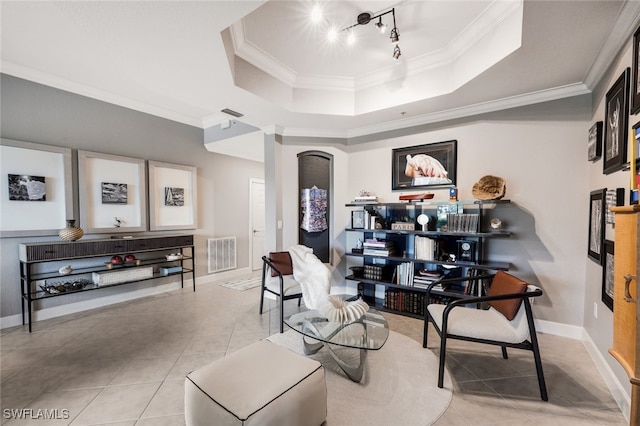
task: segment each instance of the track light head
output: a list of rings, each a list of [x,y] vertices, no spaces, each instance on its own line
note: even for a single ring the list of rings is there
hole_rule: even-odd
[[[383,34],[386,32],[387,26],[387,25],[382,22],[382,18],[380,15],[378,23],[375,24],[376,27],[381,34]]]
[[[392,55],[395,60],[399,59],[399,58],[401,55],[401,51],[398,44],[396,44],[393,50],[393,55]]]
[[[397,28],[395,26],[391,31],[390,35],[390,39],[392,43],[396,43],[399,42],[399,33]]]

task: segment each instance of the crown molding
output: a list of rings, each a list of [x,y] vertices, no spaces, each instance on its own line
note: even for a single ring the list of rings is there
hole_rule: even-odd
[[[189,116],[167,109],[141,102],[103,90],[73,82],[56,76],[3,60],[0,64],[0,72],[8,75],[27,80],[54,88],[126,108],[196,127],[201,127],[202,123],[202,118]]]
[[[640,2],[636,1],[625,1],[616,20],[611,31],[605,40],[600,51],[586,75],[584,79],[584,84],[589,88],[593,90],[603,77],[608,69],[622,49],[632,37],[640,21]]]
[[[520,107],[550,101],[592,93],[590,89],[582,82],[573,84],[525,94],[476,104],[397,120],[343,131],[339,130],[292,128],[284,129],[283,137],[301,137],[334,138],[346,139],[348,145],[349,139],[422,125],[469,117],[481,114]]]

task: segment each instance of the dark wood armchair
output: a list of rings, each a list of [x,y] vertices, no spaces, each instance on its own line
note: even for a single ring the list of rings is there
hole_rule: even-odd
[[[263,314],[263,308],[265,292],[273,294],[279,301],[279,311],[280,333],[283,333],[284,315],[284,300],[298,299],[298,306],[300,306],[303,295],[300,285],[293,277],[293,268],[291,258],[288,251],[282,252],[272,252],[267,256],[262,257],[263,262],[260,307],[260,314]]]

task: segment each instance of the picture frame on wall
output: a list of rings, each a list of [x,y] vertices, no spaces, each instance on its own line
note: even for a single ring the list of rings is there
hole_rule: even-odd
[[[615,188],[611,189],[607,189],[606,193],[605,220],[606,224],[615,224],[615,214],[611,210],[612,207],[624,205],[624,195],[625,191],[624,188]]]
[[[392,149],[392,190],[403,190],[436,187],[451,186],[456,184],[457,164],[457,140],[446,141],[409,147]]]
[[[610,310],[614,310],[613,304],[614,290],[614,242],[609,240],[604,240],[604,247],[603,271],[602,282],[602,301]]]
[[[604,136],[603,149],[603,174],[609,174],[622,169],[626,161],[627,149],[628,132],[630,69],[626,68],[606,94],[605,109]]]
[[[76,218],[77,208],[74,201],[73,193],[75,170],[71,149],[60,147],[2,138],[0,142],[0,168],[2,172],[0,178],[0,237],[17,237],[57,235],[59,230],[65,226],[66,220]]]
[[[197,167],[168,163],[148,160],[149,192],[149,231],[192,229],[197,229],[197,191]]]
[[[597,190],[591,191],[590,196],[589,219],[588,244],[588,257],[597,263],[602,265],[603,253],[604,234],[605,222],[605,216],[604,212],[605,208],[605,198],[606,188]]]
[[[114,233],[139,232],[147,230],[147,196],[146,185],[147,177],[145,160],[134,158],[94,152],[79,150],[78,155],[79,199],[80,203],[80,225],[86,233]]]
[[[633,36],[633,45],[632,68],[631,98],[631,114],[637,114],[640,110],[640,36],[640,27],[638,27]]]
[[[588,135],[588,161],[595,161],[601,158],[602,152],[602,142],[603,122],[598,120],[590,129]]]

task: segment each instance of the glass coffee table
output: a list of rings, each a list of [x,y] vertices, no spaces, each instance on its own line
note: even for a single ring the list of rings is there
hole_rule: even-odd
[[[380,349],[386,343],[389,333],[388,324],[384,317],[376,310],[371,308],[357,320],[352,322],[331,322],[316,310],[311,310],[294,314],[284,320],[285,324],[302,335],[304,346],[304,353],[308,355],[318,352],[324,346],[333,358],[350,379],[355,382],[361,382],[363,374],[363,367],[367,351]],[[330,345],[358,349],[360,352],[358,365],[351,365],[340,358],[338,353],[332,349]]]

